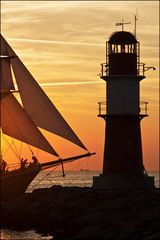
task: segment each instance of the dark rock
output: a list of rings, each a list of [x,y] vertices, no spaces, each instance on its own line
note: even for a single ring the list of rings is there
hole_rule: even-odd
[[[159,206],[159,196],[160,194],[158,190],[146,191],[109,191],[95,190],[91,188],[68,187],[54,186],[50,188],[34,190],[32,193],[28,193],[10,202],[1,202],[1,217],[2,227],[4,227],[21,230],[28,229],[36,229],[36,231],[53,235],[55,240],[86,240],[91,239],[96,240],[108,240],[112,239],[119,240],[155,240],[159,238],[160,234],[159,228],[160,222],[159,215],[160,211]]]

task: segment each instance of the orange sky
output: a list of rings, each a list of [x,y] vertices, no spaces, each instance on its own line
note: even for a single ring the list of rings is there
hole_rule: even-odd
[[[137,37],[141,44],[141,61],[147,65],[156,67],[156,71],[149,70],[146,74],[146,78],[141,83],[141,101],[149,101],[149,117],[142,120],[142,131],[144,163],[147,169],[158,169],[158,154],[159,150],[158,139],[159,139],[158,132],[158,103],[159,43],[159,12],[158,1],[69,1],[2,1],[1,12],[1,30],[3,35],[30,71],[35,78],[43,87],[46,92],[70,125],[90,151],[94,151],[98,154],[88,160],[81,160],[80,168],[88,166],[91,169],[102,169],[104,137],[104,121],[97,117],[98,101],[105,101],[105,83],[97,76],[100,70],[100,64],[105,61],[105,42],[113,31],[121,30],[114,24],[124,18],[124,20],[133,24],[125,26],[125,30],[133,32],[134,26],[134,15],[138,9]],[[59,138],[49,134],[45,133],[56,150],[62,157],[75,155],[84,152],[64,141],[59,143]],[[49,155],[41,152],[38,158],[47,160],[54,159]],[[26,157],[30,156],[29,151],[25,150]]]

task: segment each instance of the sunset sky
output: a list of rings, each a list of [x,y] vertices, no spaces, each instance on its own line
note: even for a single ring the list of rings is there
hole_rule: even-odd
[[[138,11],[137,33],[137,37],[141,44],[141,61],[147,65],[156,67],[156,71],[151,70],[146,72],[146,77],[141,83],[141,101],[149,101],[149,117],[144,119],[141,123],[142,133],[144,164],[147,170],[158,169],[159,135],[158,111],[159,61],[159,1],[1,1],[1,30],[2,34],[38,82],[43,88],[75,132],[90,151],[96,152],[96,155],[86,161],[82,160],[79,168],[102,169],[104,141],[104,135],[105,123],[102,119],[97,117],[98,111],[98,101],[105,101],[105,82],[98,75],[100,71],[100,64],[105,62],[105,42],[114,31],[121,30],[121,27],[116,27],[115,23],[119,22],[123,19],[127,22],[132,22],[124,27],[126,31],[134,32],[134,16]],[[73,156],[84,152],[66,142],[58,143],[61,139],[45,132],[46,137],[48,137],[56,151],[63,157]],[[43,152],[39,154],[39,158],[49,160],[54,158]],[[25,151],[26,157],[29,156],[27,150]]]

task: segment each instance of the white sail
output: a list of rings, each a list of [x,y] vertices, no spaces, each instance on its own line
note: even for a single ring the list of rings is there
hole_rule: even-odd
[[[24,65],[9,45],[1,35],[1,44],[2,42],[1,53],[2,53],[10,57],[10,60],[18,87],[20,91],[21,98],[24,108],[27,113],[37,126],[42,128],[48,131],[58,135],[70,141],[84,149],[87,150],[86,148],[62,116],[47,96],[38,84]]]
[[[6,41],[0,33],[0,55],[3,56],[7,56],[12,57],[16,56],[15,52],[13,50]]]
[[[10,62],[9,58],[5,57],[7,58],[2,58],[0,64],[0,74],[1,72],[0,80],[0,89],[10,90],[14,90],[15,88],[13,83],[11,71]]]
[[[74,143],[82,148],[86,149],[86,148],[73,131],[53,104],[48,97],[41,88],[21,61],[18,57],[16,58],[12,58],[11,61],[12,66],[16,81],[17,81],[18,88],[20,91],[20,93],[23,105],[25,110],[37,126],[41,127],[42,128],[60,136]]]
[[[2,132],[7,135],[23,142],[36,147],[47,152],[52,154],[56,156],[59,156],[56,152],[47,141],[43,135],[41,133],[34,123],[29,117],[21,106],[19,102],[17,100],[13,95],[14,94],[6,94],[5,97],[1,98],[1,124]]]

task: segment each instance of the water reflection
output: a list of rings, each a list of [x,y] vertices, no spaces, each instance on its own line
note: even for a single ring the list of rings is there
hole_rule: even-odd
[[[51,236],[44,236],[40,234],[39,234],[32,230],[28,231],[11,231],[7,229],[3,229],[1,230],[0,231],[0,239],[3,240],[21,240],[25,239],[30,240],[39,240],[37,239],[44,240],[50,240],[54,238]]]

